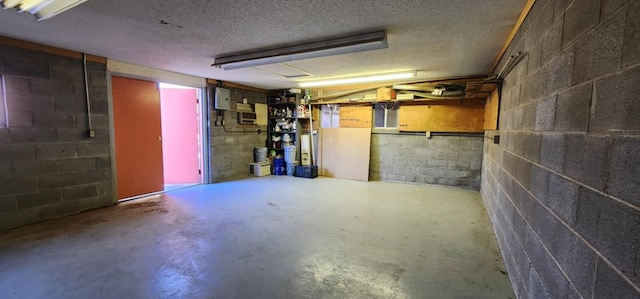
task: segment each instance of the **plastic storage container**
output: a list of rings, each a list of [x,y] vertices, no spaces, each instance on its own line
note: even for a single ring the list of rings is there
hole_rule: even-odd
[[[294,163],[296,160],[296,146],[285,146],[284,149],[284,156],[285,162],[290,163]]]
[[[268,149],[265,147],[255,147],[254,150],[253,155],[254,159],[254,163],[267,161],[267,153]]]
[[[309,178],[316,178],[318,175],[318,167],[314,165],[315,166],[311,166],[299,165],[300,166],[296,166],[296,171],[295,175],[296,177]]]
[[[273,161],[274,174],[277,175],[286,175],[286,167],[285,163],[284,158],[280,157],[279,158],[275,158]]]
[[[286,165],[286,171],[288,176],[293,176],[295,175],[296,167],[300,164],[296,161],[291,163],[287,162]]]

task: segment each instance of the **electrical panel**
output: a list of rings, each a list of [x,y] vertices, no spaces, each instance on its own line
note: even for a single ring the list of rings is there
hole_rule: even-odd
[[[221,87],[216,87],[214,93],[214,109],[221,110],[230,110],[231,108],[231,93],[229,89],[219,88]]]

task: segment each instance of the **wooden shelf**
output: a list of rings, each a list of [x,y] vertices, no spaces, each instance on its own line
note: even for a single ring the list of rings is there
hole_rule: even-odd
[[[270,103],[267,105],[276,106],[294,106],[297,104],[294,102],[278,102],[276,103]]]
[[[465,99],[475,99],[473,98],[485,99],[490,96],[492,91],[498,88],[500,81],[493,80],[489,81],[483,81],[467,82],[466,90]]]
[[[274,120],[279,119],[295,119],[295,117],[277,117],[271,116],[268,118]]]

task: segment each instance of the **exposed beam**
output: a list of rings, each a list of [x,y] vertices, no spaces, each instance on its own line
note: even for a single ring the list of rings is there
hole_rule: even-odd
[[[396,90],[418,91],[432,91],[433,89],[433,87],[431,87],[423,86],[415,84],[403,84],[405,85],[399,84],[394,84],[392,88]]]
[[[423,81],[411,81],[392,83],[373,85],[367,85],[366,87],[348,90],[353,87],[345,86],[341,86],[342,90],[347,90],[347,91],[321,97],[316,99],[312,99],[313,104],[324,102],[328,100],[332,100],[349,95],[387,87],[390,88],[394,85],[422,84],[448,84],[452,85],[457,84],[465,84],[465,86],[468,81],[479,80],[486,77],[474,76],[470,77],[459,77],[444,79],[438,79]],[[314,90],[326,90],[323,88],[319,88],[317,89],[311,89]]]

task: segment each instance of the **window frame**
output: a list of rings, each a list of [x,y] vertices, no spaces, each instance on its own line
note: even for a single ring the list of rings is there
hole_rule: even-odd
[[[394,102],[386,102],[382,103],[375,103],[373,106],[373,119],[372,126],[374,131],[382,131],[387,132],[391,131],[395,132],[399,131],[399,117],[400,103]],[[379,127],[375,125],[377,125],[377,121],[376,117],[378,112],[378,107],[382,107],[384,111],[383,121],[384,125],[383,127]],[[395,126],[388,126],[389,116],[389,112],[394,110],[396,111],[395,120]],[[391,105],[394,107],[390,109],[382,105]]]
[[[320,106],[321,122],[320,121],[321,127],[322,128],[339,128],[340,119],[339,114],[340,116],[340,105],[338,104],[325,104]],[[329,109],[329,113],[328,114],[329,118],[328,120],[329,126],[325,126],[325,114],[325,107]],[[336,122],[334,124],[334,117],[337,116]]]

